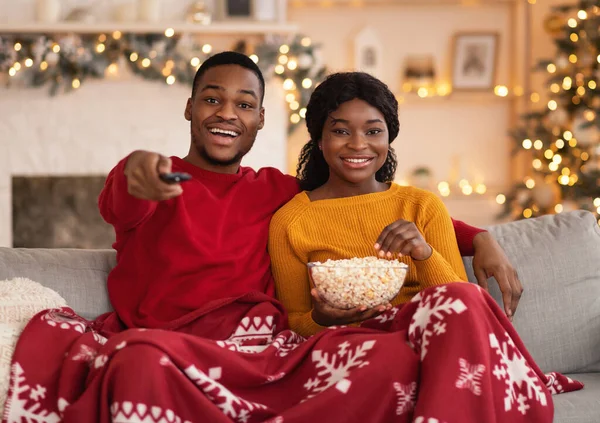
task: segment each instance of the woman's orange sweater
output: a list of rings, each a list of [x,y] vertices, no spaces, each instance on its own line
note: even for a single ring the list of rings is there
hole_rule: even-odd
[[[309,262],[372,256],[376,255],[374,244],[384,228],[388,225],[400,219],[414,222],[434,252],[427,260],[417,261],[407,257],[400,257],[409,267],[404,285],[399,294],[393,299],[392,304],[396,305],[407,302],[423,288],[450,282],[466,281],[467,277],[456,241],[456,236],[451,219],[442,201],[432,193],[412,187],[406,187],[392,184],[387,191],[344,198],[311,201],[305,191],[297,195],[274,215],[270,225],[269,248],[277,296],[288,311],[291,330],[305,336],[314,334],[325,328],[312,321],[311,284],[306,266]]]

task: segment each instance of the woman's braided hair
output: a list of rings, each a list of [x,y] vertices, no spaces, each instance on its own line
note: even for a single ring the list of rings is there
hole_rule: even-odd
[[[385,83],[370,75],[362,72],[344,72],[330,75],[314,90],[308,103],[306,115],[306,124],[311,139],[302,148],[297,168],[297,177],[303,190],[311,191],[326,183],[329,177],[329,168],[318,145],[327,119],[341,104],[354,99],[362,100],[379,110],[383,115],[388,129],[390,145],[399,133],[398,102]],[[390,146],[385,163],[376,173],[376,180],[380,182],[389,182],[393,181],[397,165],[397,161],[393,148]]]

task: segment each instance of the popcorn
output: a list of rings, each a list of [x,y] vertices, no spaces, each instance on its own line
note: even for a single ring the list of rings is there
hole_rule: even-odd
[[[315,285],[323,299],[332,306],[342,309],[349,309],[363,305],[369,308],[390,302],[398,293],[404,282],[408,267],[407,265],[397,260],[387,260],[374,257],[365,257],[340,260],[328,260],[324,263],[318,262],[312,262],[308,264],[310,274]]]

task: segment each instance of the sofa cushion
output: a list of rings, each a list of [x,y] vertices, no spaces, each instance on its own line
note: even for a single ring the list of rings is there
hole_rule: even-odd
[[[593,371],[600,371],[600,229],[592,213],[585,211],[575,211],[492,226],[488,228],[498,241],[517,270],[524,292],[513,322],[528,349],[544,372],[555,371],[565,373],[575,373]],[[501,295],[496,283],[490,283],[490,292],[501,305]],[[470,259],[466,259],[469,280],[475,282]]]
[[[30,279],[58,292],[77,313],[85,318],[91,319],[111,309],[106,288],[106,282],[108,273],[116,263],[116,253],[112,250],[47,249],[24,249],[0,248],[0,280],[21,277]]]
[[[597,423],[600,419],[600,373],[588,373],[586,374],[573,374],[569,376],[585,384],[585,386],[583,390],[553,396],[555,410],[554,423]]]

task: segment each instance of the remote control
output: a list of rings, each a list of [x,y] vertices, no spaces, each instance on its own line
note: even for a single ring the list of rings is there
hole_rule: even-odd
[[[172,172],[174,173],[163,173],[159,175],[160,179],[165,182],[170,184],[175,183],[183,182],[187,181],[191,179],[191,175],[186,173],[176,172]]]

